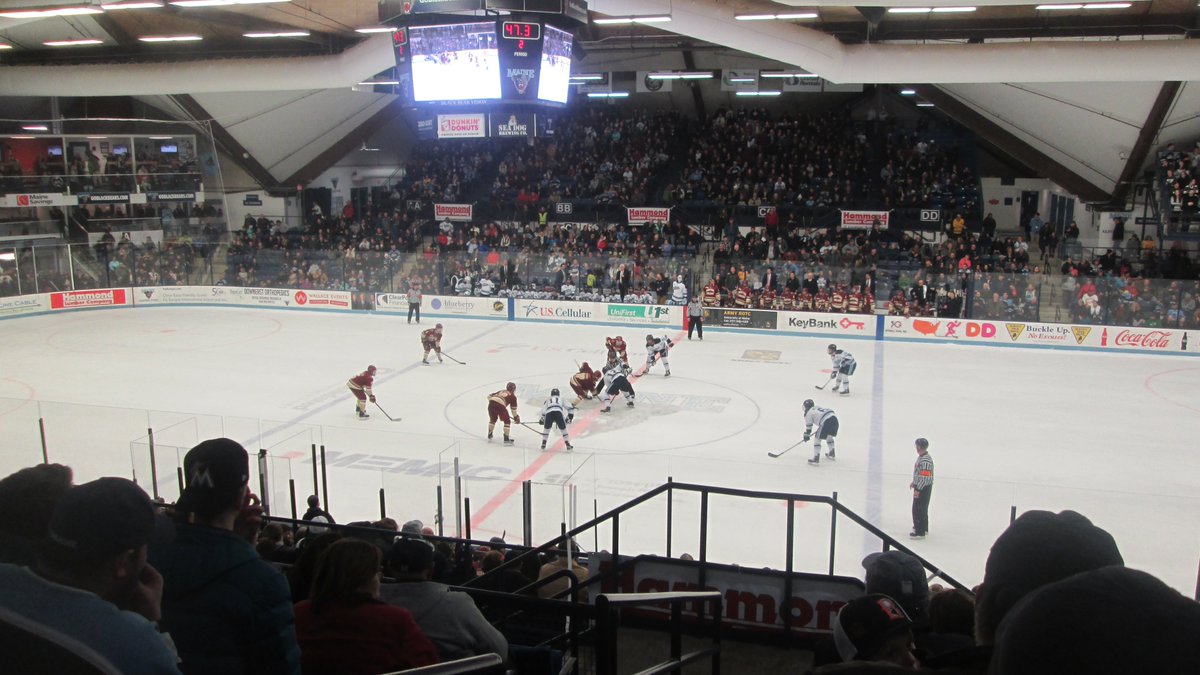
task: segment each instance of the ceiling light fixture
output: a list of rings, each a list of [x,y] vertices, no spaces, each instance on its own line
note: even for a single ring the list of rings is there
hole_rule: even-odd
[[[400,30],[396,27],[386,26],[377,26],[373,27],[366,27],[356,28],[355,31],[362,34],[383,33],[391,33]]]
[[[665,15],[651,15],[647,16],[639,16],[615,17],[594,19],[592,23],[600,25],[616,25],[640,23],[644,24],[670,22],[672,17]]]
[[[65,7],[31,10],[12,10],[0,12],[0,17],[16,19],[34,19],[61,16],[89,15],[94,14],[102,14],[103,10],[95,7],[85,6],[76,6],[74,7]]]
[[[0,44],[0,50],[5,50],[14,48],[11,44],[1,43]]]
[[[105,136],[87,136],[86,138],[90,140],[101,140],[106,139],[109,137]]]
[[[745,14],[741,15],[735,15],[735,20],[742,21],[758,21],[775,20],[776,16],[775,14]]]
[[[1064,10],[1078,10],[1083,8],[1083,4],[1047,4],[1045,5],[1039,5],[1035,7],[1036,10],[1041,11]]]
[[[973,6],[953,6],[949,7],[936,7],[932,8],[932,13],[968,13],[977,11],[977,8]]]
[[[629,92],[591,92],[587,94],[589,98],[625,98],[629,96]]]
[[[905,96],[911,96],[916,94],[915,90],[908,88],[903,89],[898,93]]]
[[[308,37],[312,34],[308,31],[284,31],[280,32],[262,32],[246,33],[242,35],[247,38],[274,38],[297,37]]]
[[[751,96],[766,97],[779,96],[783,92],[777,91],[739,91],[734,93],[737,96]]]
[[[711,79],[714,74],[710,71],[660,71],[647,74],[647,79],[654,80],[676,80],[699,79]]]
[[[742,21],[790,20],[811,19],[817,18],[818,14],[814,12],[801,12],[799,13],[767,14],[749,14],[735,15],[735,20]]]
[[[143,1],[139,0],[137,1],[118,3],[102,3],[100,8],[106,11],[132,9],[141,9],[160,8],[164,7],[164,3],[156,0],[147,0]]]
[[[200,35],[177,35],[175,36],[147,36],[139,37],[138,40],[143,42],[150,43],[177,42],[199,41],[203,39]]]
[[[916,103],[916,107],[935,107],[935,104],[934,104],[930,102],[923,101],[921,101]]]
[[[917,14],[928,13],[933,10],[929,7],[892,7],[888,9],[888,13],[897,14]]]
[[[13,135],[8,138],[15,140],[32,140],[36,138],[35,136],[27,135]]]
[[[819,78],[818,74],[799,71],[760,71],[760,77],[766,79],[813,78]]]
[[[372,81],[366,81],[358,82],[358,85],[363,86],[395,86],[400,84],[398,80],[376,80]]]
[[[67,40],[47,41],[43,43],[46,46],[56,47],[77,46],[94,45],[103,44],[103,40],[93,39],[74,39],[72,40]]]
[[[152,140],[173,140],[174,136],[149,136],[148,138]]]
[[[582,73],[578,74],[573,74],[569,76],[569,80],[578,82],[595,81],[601,81],[605,79],[605,74],[601,73]]]
[[[0,253],[0,261],[6,261],[10,262],[15,260],[16,258],[15,252],[8,251],[10,252],[6,252]]]
[[[227,6],[235,4],[232,0],[172,0],[171,3],[173,6],[189,8],[192,7],[202,7]]]
[[[756,81],[756,78],[752,77],[741,76],[737,77],[730,77],[727,82],[734,83],[752,83]]]
[[[1083,9],[1087,10],[1098,9],[1123,9],[1130,8],[1133,4],[1125,2],[1112,2],[1108,3],[1085,3]]]
[[[20,128],[26,131],[48,131],[48,127],[45,125],[25,125]]]

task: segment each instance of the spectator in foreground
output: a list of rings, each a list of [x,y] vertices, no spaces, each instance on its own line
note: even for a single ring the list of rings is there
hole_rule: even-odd
[[[913,652],[912,622],[901,606],[888,596],[881,594],[869,594],[845,604],[839,612],[834,624],[834,641],[839,655],[844,662],[855,661],[887,662],[907,668],[916,668],[917,662]]]
[[[104,478],[73,488],[58,503],[32,569],[5,564],[0,565],[0,610],[18,615],[33,633],[46,637],[97,667],[94,672],[119,672],[129,675],[178,673],[178,658],[153,623],[161,617],[162,577],[146,560],[147,544],[169,537],[170,524],[158,517],[148,496],[132,482],[119,478]],[[22,663],[11,648],[4,649],[4,672],[45,672],[46,664]]]
[[[296,623],[305,675],[370,675],[430,665],[438,662],[437,650],[419,627],[408,610],[388,605],[380,600],[382,552],[374,545],[360,539],[344,538],[330,545],[322,554],[318,562],[309,599],[295,605]]]
[[[6,516],[0,523],[0,562],[4,562],[27,566],[33,564],[39,542],[45,537],[56,505],[71,488],[73,477],[71,468],[58,464],[42,464],[20,470],[0,481],[0,512]]]
[[[507,661],[508,645],[504,636],[488,622],[469,595],[451,589],[447,585],[431,581],[434,570],[434,553],[432,545],[423,539],[406,537],[396,540],[386,554],[387,569],[396,582],[384,584],[380,592],[381,599],[391,605],[404,608],[414,615],[421,629],[435,645],[442,660],[452,660],[495,652]]]
[[[175,640],[185,673],[217,673],[221,675],[287,673],[299,673],[300,655],[296,640],[291,600],[284,577],[259,557],[251,543],[257,533],[254,499],[248,488],[249,466],[247,452],[241,445],[227,438],[206,440],[190,450],[183,461],[187,484],[176,505],[177,533],[174,543],[151,547],[150,559],[164,576],[163,624]]]

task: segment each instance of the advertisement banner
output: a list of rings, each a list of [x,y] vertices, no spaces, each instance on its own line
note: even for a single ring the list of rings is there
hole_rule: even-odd
[[[434,216],[436,220],[469,221],[473,218],[473,205],[469,204],[449,204],[435,203],[434,208]]]
[[[129,304],[131,295],[129,289],[123,288],[59,292],[50,294],[50,308],[55,310],[62,309],[75,309],[91,307],[122,306]]]
[[[636,93],[668,93],[672,91],[673,80],[653,79],[648,77],[650,73],[656,71],[636,71]]]
[[[130,203],[131,199],[130,193],[79,193],[77,196],[81,204],[92,204],[115,203],[125,204]]]
[[[628,207],[627,212],[628,223],[631,225],[643,225],[648,223],[657,221],[662,222],[669,222],[671,207]]]
[[[437,119],[437,135],[438,139],[449,138],[486,138],[486,115],[482,113],[473,113],[471,114],[438,114]]]
[[[841,216],[841,227],[844,229],[870,229],[874,221],[878,220],[883,228],[888,228],[889,211],[870,211],[840,210]]]
[[[227,287],[217,286],[150,286],[135,288],[134,293],[134,304],[228,304],[230,300]]]
[[[667,327],[681,327],[685,307],[679,306],[645,305],[637,304],[607,304],[606,309],[607,320],[614,323],[627,323],[641,325],[649,325]]]
[[[716,590],[722,592],[722,624],[739,629],[776,631],[784,626],[784,616],[790,616],[792,630],[807,635],[831,635],[836,616],[842,605],[863,594],[863,585],[858,579],[810,574],[792,574],[791,597],[785,596],[785,577],[783,573],[724,565],[708,565],[704,588],[698,586],[695,564],[670,559],[642,559],[633,566],[626,566],[614,583],[606,584],[602,591],[623,593],[653,593]],[[612,555],[605,553],[589,555],[589,576],[603,575],[612,565]],[[638,615],[669,617],[671,612],[666,606],[638,607]],[[684,613],[694,615],[700,607],[684,605]]]
[[[568,321],[605,322],[609,320],[606,313],[606,304],[602,303],[544,300],[515,300],[514,318],[519,321]]]
[[[884,336],[920,340],[983,342],[997,344],[1013,344],[1033,346],[1135,350],[1165,353],[1187,351],[1187,331],[1168,329],[1080,325],[1011,321],[1001,321],[884,316]]]
[[[503,138],[518,137],[528,137],[534,135],[535,125],[534,113],[494,113],[489,115],[490,125],[490,136]]]
[[[30,295],[0,298],[0,317],[16,316],[44,311],[49,308],[45,294]]]
[[[59,193],[22,193],[20,194],[9,194],[5,196],[0,196],[0,206],[13,207],[29,207],[75,205],[79,203],[78,198],[74,195],[70,195]]]
[[[508,319],[508,302],[507,298],[459,296],[423,295],[421,308],[422,314],[433,316],[464,316],[503,319]],[[403,293],[376,293],[375,298],[375,311],[391,313],[407,313],[408,309],[407,295]]]
[[[432,140],[437,138],[437,134],[434,120],[431,116],[430,118],[421,118],[416,120],[416,133],[418,140]]]
[[[351,294],[345,291],[307,290],[271,288],[216,287],[229,298],[219,302],[243,306],[260,307],[287,307],[312,309],[347,310],[351,309]]]
[[[773,330],[777,328],[777,322],[778,312],[771,310],[763,310],[728,308],[714,308],[704,308],[704,325],[717,327],[766,329]]]
[[[778,312],[778,330],[795,333],[851,335],[870,337],[874,337],[876,317],[872,314],[817,313],[809,312]]]
[[[162,191],[158,192],[150,192],[146,193],[147,202],[183,201],[186,202],[197,202],[203,200],[203,195],[194,191]]]

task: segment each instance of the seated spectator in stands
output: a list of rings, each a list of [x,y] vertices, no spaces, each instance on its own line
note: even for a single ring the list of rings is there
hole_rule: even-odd
[[[265,560],[282,563],[290,563],[294,561],[297,554],[296,549],[290,544],[290,537],[291,531],[274,522],[263,527],[260,533],[255,547],[260,556]]]
[[[379,599],[382,571],[382,553],[375,545],[359,539],[344,538],[331,545],[320,555],[309,598],[295,605],[296,627],[305,675],[371,675],[431,665],[439,661],[436,648],[418,626],[410,612],[383,602]]]
[[[32,623],[30,631],[60,645],[96,666],[93,672],[158,675],[179,673],[177,656],[153,624],[161,617],[162,577],[147,561],[147,545],[170,537],[170,523],[156,515],[151,499],[131,481],[119,478],[104,478],[73,488],[58,502],[32,568],[0,563],[0,608]],[[11,645],[5,649],[3,670],[7,672],[34,672],[14,663]]]
[[[1196,672],[1200,667],[1200,605],[1149,574],[1120,566],[1112,566],[1084,572],[1041,587],[1016,605],[1000,625],[990,672],[999,675],[1113,675],[1131,673],[1171,673]]]
[[[901,551],[874,552],[861,561],[865,571],[865,585],[867,594],[881,594],[886,595],[900,604],[909,618],[918,629],[922,630],[927,626],[930,594],[924,567],[918,559]]]
[[[188,482],[175,507],[177,534],[174,542],[151,547],[150,560],[164,577],[163,625],[172,636],[182,659],[181,668],[186,673],[220,673],[224,675],[298,672],[300,667],[290,595],[284,577],[260,558],[252,545],[261,512],[248,488],[249,466],[247,452],[241,445],[227,438],[202,441],[184,456],[184,472]]]
[[[856,661],[885,662],[914,669],[918,666],[914,653],[912,622],[903,609],[896,601],[886,595],[875,593],[854,599],[842,607],[834,622],[834,641],[839,655],[844,662]]]
[[[293,601],[297,602],[307,599],[311,591],[312,584],[318,562],[322,553],[335,542],[343,538],[340,532],[332,531],[319,534],[312,534],[308,533],[297,542],[298,557],[287,573],[288,581]]]
[[[42,464],[22,469],[0,481],[0,514],[6,514],[0,522],[0,562],[27,566],[33,564],[38,544],[45,538],[56,505],[71,488],[73,475],[71,468],[58,464]]]
[[[508,647],[505,637],[488,622],[469,595],[451,589],[447,585],[431,581],[434,570],[434,552],[431,544],[422,538],[406,537],[394,541],[386,556],[386,570],[397,582],[384,584],[380,591],[380,598],[388,604],[404,608],[412,613],[421,629],[437,648],[438,653],[444,661],[495,652],[507,661]]]
[[[946,589],[931,593],[929,608],[929,631],[918,637],[917,641],[924,660],[932,656],[969,648],[974,644],[975,606],[973,597],[965,591],[954,589]]]
[[[540,580],[562,571],[569,570],[575,577],[580,585],[589,578],[588,568],[580,565],[565,549],[565,542],[560,547],[547,552],[547,561],[539,570],[538,579]],[[572,599],[567,591],[571,584],[568,578],[564,576],[539,587],[538,596],[544,598],[558,597],[565,599]],[[580,592],[579,599],[586,602],[588,595],[586,590]],[[573,545],[572,550],[578,552],[578,548]]]

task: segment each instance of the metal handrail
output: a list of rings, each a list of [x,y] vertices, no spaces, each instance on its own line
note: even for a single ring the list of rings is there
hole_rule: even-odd
[[[607,593],[597,596],[596,605],[598,614],[597,629],[596,672],[600,675],[616,675],[617,629],[619,625],[616,609],[620,607],[631,607],[665,603],[669,603],[671,612],[670,647],[670,658],[641,671],[638,675],[655,675],[668,672],[680,673],[685,665],[707,658],[711,658],[711,674],[716,675],[720,674],[720,633],[723,599],[720,591],[705,591],[681,592],[623,594],[619,593]],[[682,650],[682,607],[687,602],[707,603],[712,605],[712,641],[709,647],[692,651],[685,654]]]

